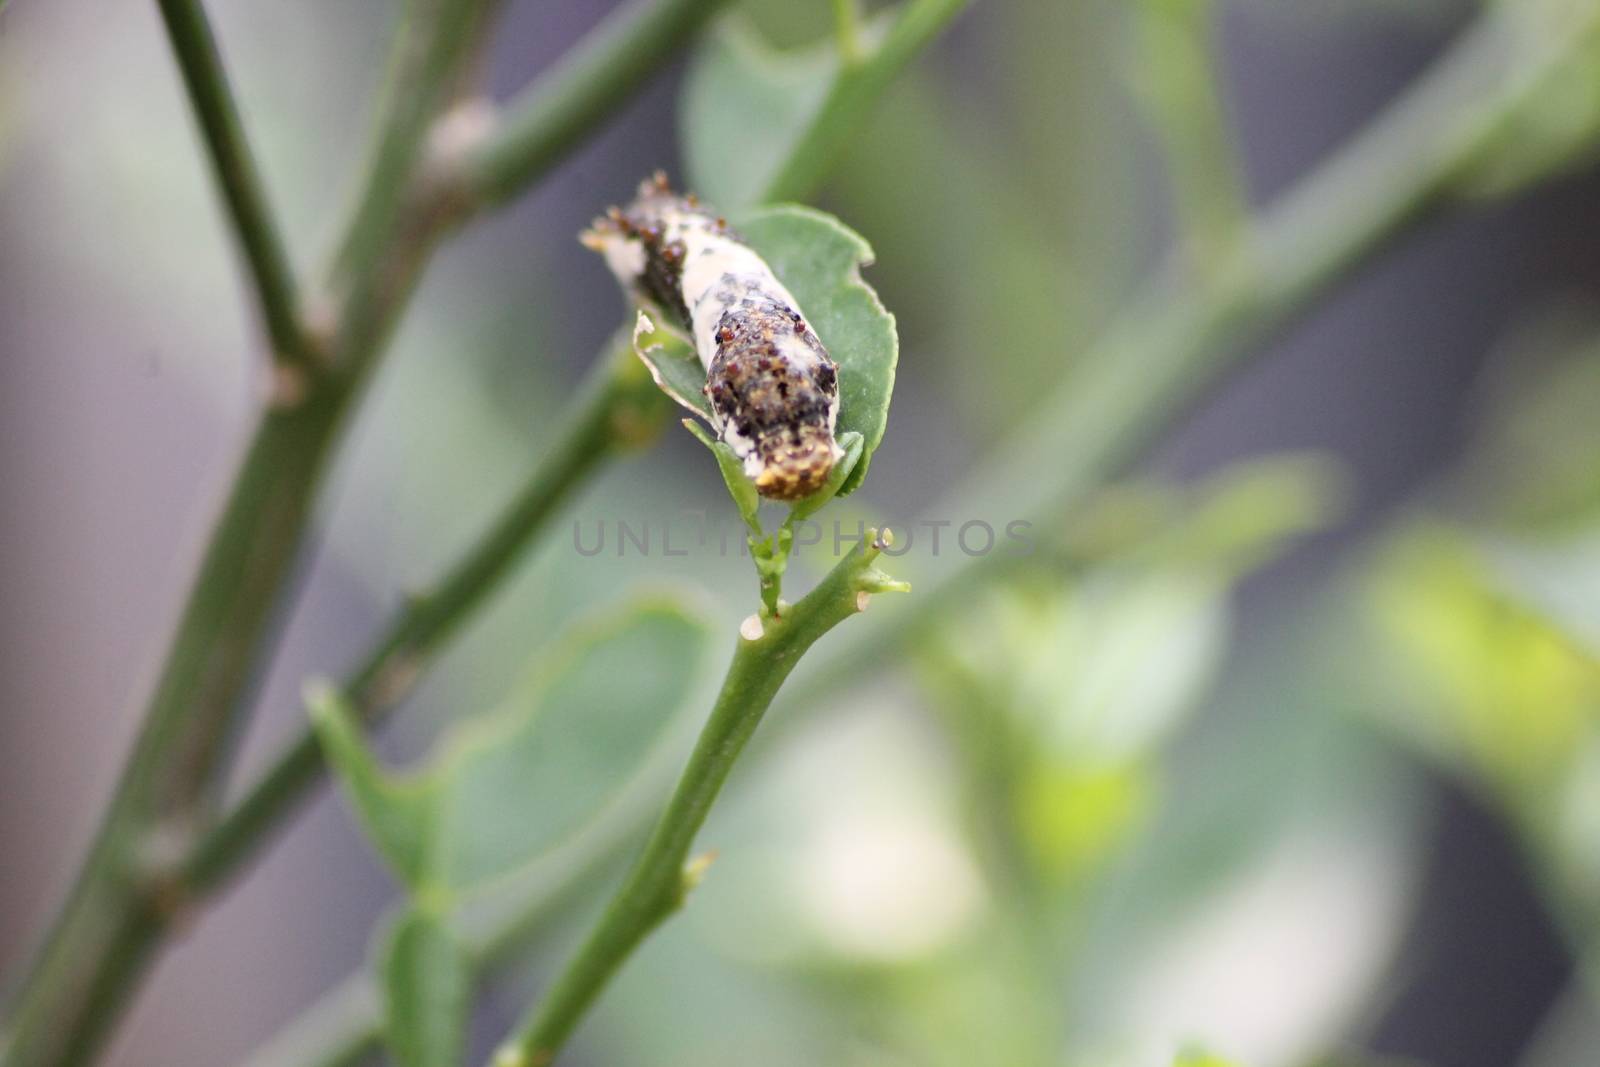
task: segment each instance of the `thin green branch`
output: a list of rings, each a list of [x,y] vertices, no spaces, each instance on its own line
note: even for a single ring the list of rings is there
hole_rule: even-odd
[[[762,197],[765,202],[804,201],[812,194],[869,111],[903,69],[966,7],[970,0],[906,0],[887,33],[875,48],[866,49],[857,62],[844,64],[825,97],[818,115]]]
[[[595,377],[526,485],[432,591],[409,600],[341,684],[346,698],[367,721],[376,721],[397,704],[442,647],[504,579],[576,489],[619,450],[651,439],[664,423],[669,405],[625,340],[599,359]],[[325,769],[321,749],[308,729],[285,750],[240,801],[199,843],[186,865],[186,887],[190,893],[205,894],[216,888],[246,860]]]
[[[636,92],[644,81],[727,4],[729,0],[659,0],[653,3],[639,2],[612,15],[507,107],[496,133],[467,154],[454,196],[471,209],[504,203],[594,131],[599,121]]]
[[[1214,36],[1214,5],[1208,0],[1142,0],[1134,9],[1139,61],[1135,64],[1137,96],[1144,101],[1153,126],[1162,142],[1185,249],[1192,269],[1205,273],[1225,265],[1245,236],[1249,217],[1237,155],[1222,100]]]
[[[244,255],[275,361],[305,368],[313,364],[313,350],[301,323],[296,285],[288,256],[273,218],[209,24],[198,0],[159,0],[162,17],[233,226],[234,234]]]
[[[391,59],[387,105],[357,199],[324,294],[339,322],[334,355],[344,372],[358,379],[382,350],[449,219],[432,186],[431,136],[448,108],[462,97],[470,64],[499,0],[411,0]]]
[[[907,589],[876,570],[874,563],[884,544],[873,530],[864,540],[782,618],[747,619],[721,689],[688,762],[643,851],[582,946],[570,960],[538,1006],[494,1056],[494,1067],[546,1067],[555,1057],[607,983],[643,940],[683,904],[708,861],[689,862],[690,849],[730,771],[779,689],[806,651],[835,625],[865,609],[871,594]]]

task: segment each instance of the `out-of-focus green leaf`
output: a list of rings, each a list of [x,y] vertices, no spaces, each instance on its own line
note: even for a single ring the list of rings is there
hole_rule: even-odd
[[[531,679],[497,713],[455,729],[442,746],[442,753],[426,770],[404,777],[388,776],[377,766],[348,710],[328,694],[311,704],[321,740],[380,851],[420,899],[446,898],[517,869],[563,840],[596,812],[642,765],[695,685],[705,645],[706,626],[674,604],[652,600],[583,628],[542,659]]]
[[[1567,633],[1497,583],[1493,567],[1478,545],[1457,531],[1437,524],[1415,526],[1385,548],[1371,576],[1371,602],[1404,699],[1401,726],[1425,747],[1520,803],[1562,781],[1600,713],[1600,661]]]
[[[1484,394],[1493,399],[1459,480],[1469,487],[1476,510],[1492,524],[1560,536],[1573,529],[1592,527],[1600,521],[1600,423],[1591,416],[1600,408],[1600,343],[1591,320],[1565,312],[1538,317],[1500,347],[1486,375]]]
[[[1169,732],[1212,678],[1226,645],[1230,622],[1226,584],[1212,574],[1156,571],[1148,574],[1098,576],[1064,605],[1064,611],[1053,620],[1055,655],[1040,660],[1026,677],[1023,700],[1045,718],[1039,725],[1040,738],[1056,750],[1099,760],[1121,760],[1148,749]]]
[[[836,495],[844,497],[860,486],[885,430],[895,378],[899,343],[895,319],[861,277],[860,269],[873,261],[873,250],[863,238],[829,215],[807,208],[788,206],[758,211],[739,219],[739,230],[797,299],[809,323],[839,366],[840,409],[837,427],[839,434],[859,433],[864,441],[861,458]]]
[[[1033,719],[1028,728],[1041,744],[1085,762],[1124,760],[1153,746],[1174,725],[1214,673],[1229,629],[1228,595],[1233,581],[1263,561],[1290,537],[1315,527],[1328,512],[1320,466],[1285,463],[1228,472],[1189,494],[1194,499],[1153,508],[1167,518],[1162,526],[1104,558],[1073,586],[1004,595],[975,611],[975,632],[957,642],[952,654],[969,670],[988,678],[986,690]]]
[[[385,1008],[385,1039],[397,1067],[455,1067],[463,1062],[466,1024],[470,1011],[473,980],[469,956],[441,918],[423,911],[413,910],[404,914],[389,932],[380,964]]]
[[[1593,655],[1600,658],[1600,528],[1568,530],[1561,537],[1529,538],[1494,537],[1482,539],[1481,550],[1498,584],[1522,604],[1545,618]]]
[[[390,776],[377,762],[369,748],[356,715],[340,693],[330,687],[318,685],[307,690],[306,705],[322,747],[371,840],[407,886],[420,887],[428,877],[428,845],[434,831],[431,822],[435,813],[426,781],[406,781]]]
[[[731,18],[699,48],[685,81],[680,109],[681,130],[689,187],[726,211],[735,211],[757,204],[818,113],[840,64],[831,40],[803,49],[781,52],[768,46],[749,23]]]
[[[468,726],[457,735],[441,767],[439,872],[448,885],[468,886],[509,871],[569,835],[642,765],[697,681],[707,635],[705,623],[664,601],[645,605],[587,628],[549,659],[533,685],[515,697],[500,719]]]
[[[1247,225],[1248,215],[1235,149],[1222,108],[1212,37],[1215,15],[1211,0],[1141,0],[1132,6],[1136,42],[1133,84],[1134,98],[1144,103],[1153,129],[1160,136],[1165,152],[1165,163],[1186,245],[1196,267],[1207,270],[1226,267]]]
[[[737,220],[740,233],[765,260],[798,301],[808,323],[839,366],[840,411],[836,430],[842,444],[851,433],[861,435],[861,454],[833,495],[846,496],[860,485],[885,430],[898,356],[898,337],[895,320],[860,276],[860,268],[872,262],[872,248],[858,235],[827,214],[795,205],[757,210]],[[688,342],[641,313],[635,333],[635,349],[664,391],[692,411],[709,420],[711,411],[703,393],[706,371]]]
[[[1151,785],[1146,767],[1140,761],[1089,767],[1067,761],[1041,759],[1028,764],[1017,786],[1017,819],[1024,839],[1043,873],[1055,884],[1068,885],[1100,867],[1144,820],[1150,804]]]
[[[1239,1067],[1234,1062],[1204,1051],[1194,1050],[1185,1050],[1175,1058],[1173,1067]]]
[[[938,653],[936,690],[960,705],[953,713],[964,743],[999,750],[1016,827],[1040,877],[1059,887],[1081,884],[1128,840],[1150,807],[1152,759],[1215,678],[1231,630],[1231,586],[1295,536],[1324,522],[1335,482],[1325,462],[1295,457],[1241,464],[1194,488],[1161,490],[1148,486],[1131,508],[1119,498],[1095,531],[1082,530],[1069,537],[1077,547],[1096,541],[1095,557],[1072,582],[1055,575],[978,600]],[[996,747],[996,732],[1011,737]]]
[[[1344,474],[1330,458],[1314,453],[1293,453],[1240,462],[1227,468],[1180,497],[1184,517],[1163,536],[1152,537],[1140,553],[1175,561],[1189,560],[1233,577],[1257,568],[1281,550],[1287,540],[1324,527],[1339,511],[1346,489]]]

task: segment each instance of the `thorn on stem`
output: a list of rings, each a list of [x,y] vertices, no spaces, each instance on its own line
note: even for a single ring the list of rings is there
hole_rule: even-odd
[[[707,873],[718,857],[719,851],[712,849],[692,858],[684,866],[682,876],[682,892],[685,896],[699,886]]]
[[[308,377],[304,369],[275,356],[271,364],[268,392],[268,404],[274,411],[289,411],[299,407],[307,398],[309,391]]]
[[[521,1049],[513,1047],[504,1047],[496,1052],[491,1062],[491,1067],[533,1067],[534,1061],[524,1054]],[[547,1056],[542,1062],[548,1062]]]
[[[152,827],[136,844],[133,855],[135,878],[148,909],[165,927],[178,929],[192,912],[191,905],[195,899],[185,883],[183,864],[195,839],[195,828],[192,820],[169,818]]]
[[[328,293],[320,291],[302,298],[300,307],[301,326],[310,357],[322,366],[331,366],[335,361],[341,314],[338,304]]]
[[[362,709],[388,707],[398,703],[409,693],[421,676],[423,665],[422,658],[409,650],[398,650],[387,657],[375,673],[366,691],[366,699],[360,701]]]

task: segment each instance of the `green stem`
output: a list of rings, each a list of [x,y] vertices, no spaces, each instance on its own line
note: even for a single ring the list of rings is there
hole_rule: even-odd
[[[480,207],[504,203],[595,131],[602,118],[616,109],[729,2],[725,0],[658,0],[652,3],[637,3],[610,16],[546,74],[508,106],[495,134],[467,154],[457,195],[469,206]]]
[[[1238,242],[1246,235],[1249,216],[1234,144],[1228,126],[1218,84],[1213,27],[1213,4],[1205,0],[1142,0],[1135,13],[1139,40],[1138,95],[1144,99],[1154,127],[1161,139],[1190,267],[1200,273],[1210,272],[1238,251]]]
[[[776,616],[779,611],[783,581],[793,544],[794,511],[792,509],[778,529],[769,535],[758,529],[749,539],[751,554],[757,568],[759,591],[764,616]]]
[[[765,191],[764,202],[802,201],[809,198],[868,112],[902,70],[968,4],[969,0],[906,0],[902,9],[878,47],[868,50],[858,62],[844,64],[829,89],[814,121]]]
[[[399,701],[437,653],[506,577],[578,487],[621,448],[652,436],[664,422],[669,405],[624,341],[600,360],[596,377],[583,391],[584,397],[527,483],[484,534],[431,591],[408,602],[344,680],[341,691],[366,721],[377,721]],[[202,895],[220,886],[253,852],[320,775],[324,766],[321,749],[309,729],[294,741],[196,847],[187,864],[187,890]]]
[[[300,321],[295,280],[267,200],[218,51],[217,44],[198,0],[160,0],[159,5],[169,39],[182,73],[190,101],[247,266],[275,361],[305,367],[313,362],[312,348]]]
[[[582,946],[566,965],[535,1012],[524,1021],[496,1054],[493,1067],[543,1067],[551,1062],[611,978],[645,938],[681,906],[704,866],[688,862],[693,842],[738,757],[786,678],[807,650],[838,623],[864,609],[869,594],[906,588],[888,580],[872,566],[882,547],[874,530],[835,567],[818,586],[781,618],[763,619],[758,637],[742,632],[721,690],[675,790],[642,852]]]
[[[325,295],[337,317],[336,356],[349,374],[360,376],[381,351],[413,289],[427,259],[451,218],[435,187],[429,140],[445,111],[462,97],[468,69],[498,0],[410,0],[393,52],[388,79],[387,105],[351,218],[333,265]]]

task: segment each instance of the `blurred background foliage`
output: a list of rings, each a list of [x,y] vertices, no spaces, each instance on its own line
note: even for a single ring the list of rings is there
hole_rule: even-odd
[[[840,685],[799,673],[800,699],[783,705],[703,837],[721,852],[690,907],[633,961],[583,1030],[572,1062],[623,1065],[1166,1065],[1280,1067],[1375,1064],[1394,1054],[1451,1067],[1579,1067],[1600,1038],[1600,673],[1600,256],[1592,161],[1600,131],[1600,45],[1590,44],[1545,77],[1451,187],[1472,212],[1385,262],[1170,434],[1139,471],[1033,535],[1038,551],[997,570],[903,665]],[[937,578],[967,561],[954,529],[975,516],[951,514],[940,552],[917,518],[1066,376],[1169,249],[1199,278],[1234,261],[1238,226],[1392,98],[1486,5],[1385,0],[978,3],[896,84],[836,161],[821,202],[876,247],[868,277],[900,322],[899,394],[870,486],[826,515],[907,528],[906,567]],[[3,780],[0,962],[14,970],[80,850],[134,725],[129,717],[260,386],[235,269],[153,12],[145,4],[15,3],[0,14],[0,325],[6,501]],[[624,310],[609,276],[573,239],[594,213],[660,165],[730,210],[757,200],[777,149],[813,114],[837,57],[828,4],[743,0],[685,60],[535,194],[446,247],[428,274],[327,494],[306,582],[241,759],[254,767],[301,724],[300,681],[341,668],[404,593],[435,575],[514,490]],[[460,720],[527,695],[530,662],[642,587],[683,586],[724,634],[754,603],[734,517],[700,446],[674,428],[653,452],[607,468],[427,680],[376,748],[383,761],[416,761]],[[367,960],[436,959],[431,926],[373,935],[400,894],[340,806],[326,803],[158,969],[109,1061],[125,1065],[235,1062]],[[209,4],[298,267],[318,261],[359,160],[392,14],[389,4]],[[475,930],[557,872],[587,872],[528,927],[474,1022],[475,1049],[502,1032],[590,918],[632,837],[627,814],[654,804],[709,690],[680,648],[650,677],[676,693],[653,755],[632,746],[553,802],[596,820],[561,848],[459,906]],[[508,95],[610,8],[585,2],[510,5],[488,75]],[[1506,0],[1505,71],[1561,41],[1593,5],[1577,0]],[[1060,457],[1040,454],[1008,475],[1017,486],[1047,485]],[[838,553],[826,535],[791,568],[801,587]],[[696,543],[706,515],[734,533],[732,555]],[[613,750],[568,722],[571,749],[605,764]],[[255,1063],[295,1064],[293,1026]],[[597,815],[593,778],[633,781]],[[618,520],[652,537],[650,553],[623,549]],[[519,866],[534,826],[506,825]]]

